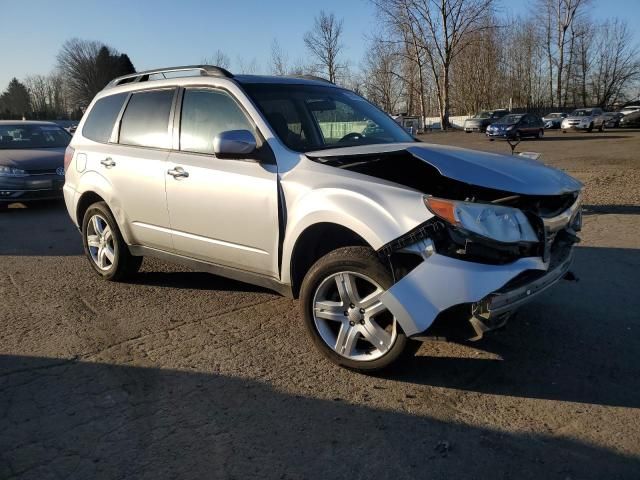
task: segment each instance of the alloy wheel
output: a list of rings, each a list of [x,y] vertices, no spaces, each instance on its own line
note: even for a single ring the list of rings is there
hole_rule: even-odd
[[[316,328],[323,341],[338,354],[351,360],[360,361],[370,361],[383,357],[393,346],[398,336],[396,319],[380,300],[380,296],[386,291],[370,278],[360,273],[346,271],[336,273],[323,280],[316,290],[313,300],[313,316]]]
[[[87,225],[87,244],[90,255],[94,263],[102,270],[107,271],[112,267],[115,260],[115,254],[114,237],[111,228],[104,217],[98,214],[94,214],[90,219]]]

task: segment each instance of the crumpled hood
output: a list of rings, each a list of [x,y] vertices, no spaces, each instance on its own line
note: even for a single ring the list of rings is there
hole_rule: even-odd
[[[55,169],[63,165],[65,148],[61,147],[59,148],[45,148],[23,149],[0,149],[0,165],[8,166],[25,170],[32,170]]]
[[[415,142],[417,143],[382,144],[321,150],[305,154],[312,159],[329,159],[333,157],[354,157],[405,151],[435,168],[445,177],[472,185],[526,195],[557,195],[578,191],[583,187],[582,183],[562,171],[545,165],[539,161],[523,157],[477,151],[455,147]],[[403,168],[400,163],[397,168]]]

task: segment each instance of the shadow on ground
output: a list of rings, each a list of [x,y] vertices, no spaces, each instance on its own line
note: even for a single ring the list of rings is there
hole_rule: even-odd
[[[0,434],[0,478],[68,479],[107,478],[404,478],[631,478],[640,470],[640,460],[561,437],[507,433],[335,401],[293,396],[256,381],[210,374],[120,366],[45,358],[0,355],[0,376],[2,383]]]
[[[640,297],[635,290],[640,282],[640,250],[631,249],[578,247],[572,269],[578,277],[578,282],[562,281],[552,289],[519,311],[503,330],[490,333],[481,341],[466,344],[498,356],[501,360],[486,358],[417,357],[412,365],[401,372],[396,379],[404,382],[492,394],[634,408],[640,408],[640,389],[638,383],[640,372],[637,356],[640,349],[640,339],[636,333],[640,327]]]
[[[640,205],[612,205],[583,205],[583,215],[608,214],[617,214],[636,215],[640,214]]]

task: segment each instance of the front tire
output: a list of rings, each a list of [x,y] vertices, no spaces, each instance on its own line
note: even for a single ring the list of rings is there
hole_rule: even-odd
[[[537,134],[537,136],[536,134],[537,139],[542,139],[544,136],[544,130],[542,129],[540,129]]]
[[[415,354],[421,343],[408,339],[391,313],[378,299],[393,283],[393,277],[387,268],[380,262],[372,249],[365,247],[345,247],[333,251],[323,257],[313,265],[303,280],[300,296],[304,324],[315,346],[333,363],[350,369],[371,372],[387,368],[402,357]]]
[[[593,131],[593,123],[591,123],[588,128],[587,130],[589,133]]]
[[[604,121],[600,126],[599,128],[599,132],[603,133],[605,130],[605,124]]]
[[[85,253],[94,271],[104,279],[112,281],[121,281],[138,272],[143,258],[131,255],[112,214],[105,202],[98,202],[91,205],[84,214],[82,226],[82,234]]]

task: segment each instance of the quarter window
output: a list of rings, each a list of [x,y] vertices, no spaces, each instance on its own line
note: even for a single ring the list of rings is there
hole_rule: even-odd
[[[184,93],[181,118],[180,142],[180,150],[198,153],[213,154],[213,141],[216,135],[228,130],[253,130],[252,126],[236,102],[226,92],[211,90],[199,90],[187,89]]]
[[[96,142],[107,143],[110,139],[114,124],[128,94],[122,93],[101,98],[96,102],[91,110],[82,130],[82,135],[87,138]]]
[[[167,149],[171,147],[171,141],[168,131],[170,112],[174,94],[174,89],[139,92],[133,94],[126,108],[121,121],[119,143],[123,144]]]

